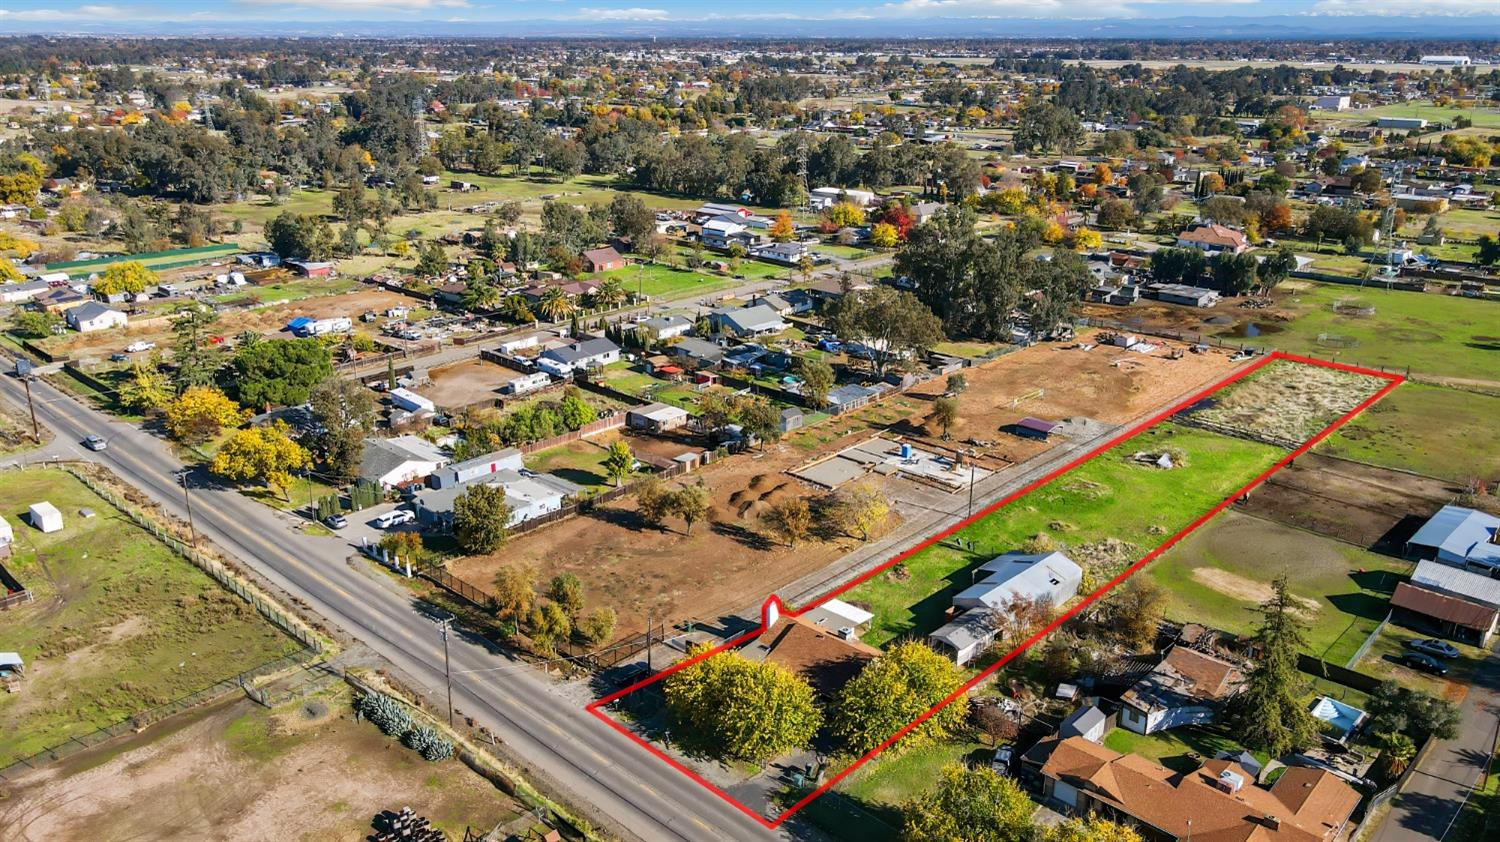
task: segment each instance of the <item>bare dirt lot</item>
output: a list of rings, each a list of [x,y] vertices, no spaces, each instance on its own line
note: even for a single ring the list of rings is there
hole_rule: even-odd
[[[390,307],[413,305],[413,299],[386,290],[369,288],[338,295],[308,298],[278,305],[228,311],[222,314],[215,328],[216,335],[231,337],[248,330],[272,336],[282,331],[288,321],[296,317],[327,318],[346,316],[352,319],[369,310],[382,311]],[[105,330],[82,334],[72,333],[42,342],[42,347],[56,357],[106,356],[135,341],[154,341],[164,348],[171,339],[172,320],[170,315],[134,319],[122,330]]]
[[[429,372],[432,384],[420,387],[419,392],[440,407],[457,408],[490,398],[500,397],[499,389],[508,382],[518,376],[518,372],[476,357],[469,360],[434,369]]]
[[[462,839],[467,826],[482,834],[522,812],[514,802],[453,758],[433,765],[368,723],[354,721],[347,692],[335,692],[268,712],[243,699],[178,718],[121,743],[99,746],[6,786],[0,801],[0,825],[14,842],[67,839],[158,840],[237,839],[348,840],[366,838],[376,813],[410,807],[446,831],[449,839]]]
[[[1310,453],[1300,456],[1251,494],[1243,509],[1251,514],[1332,537],[1364,547],[1400,554],[1404,540],[1428,517],[1452,499],[1461,489],[1447,482]]]
[[[1227,352],[1216,350],[1201,354],[1188,354],[1174,361],[1167,356],[1174,345],[1163,341],[1155,354],[1141,354],[1099,345],[1088,351],[1058,344],[1039,344],[964,370],[968,385],[959,398],[959,422],[950,430],[954,440],[976,439],[995,443],[981,449],[986,456],[1001,462],[1021,462],[1046,449],[1049,444],[1010,435],[1002,430],[1028,416],[1051,420],[1080,416],[1111,423],[1122,423],[1165,406],[1228,375],[1236,367]],[[942,428],[929,420],[930,404],[924,404],[897,432],[930,439],[937,447]],[[908,395],[930,401],[942,395],[947,381],[941,378],[913,389]],[[1080,338],[1091,345],[1097,339],[1088,330]]]
[[[821,492],[782,472],[806,460],[805,452],[787,445],[771,445],[766,450],[729,457],[679,481],[694,482],[701,477],[712,492],[712,507],[707,521],[695,524],[689,536],[678,518],[670,517],[662,530],[641,522],[631,496],[606,504],[588,515],[575,517],[516,538],[494,555],[462,558],[449,563],[451,573],[487,588],[502,565],[529,563],[543,582],[560,573],[575,573],[585,582],[588,606],[607,605],[618,611],[620,636],[645,629],[648,611],[659,621],[715,620],[766,597],[778,586],[822,568],[863,543],[853,537],[829,541],[808,540],[792,548],[769,540],[760,533],[759,515],[771,502],[791,496],[809,497]],[[893,511],[884,528],[894,528],[901,518]]]

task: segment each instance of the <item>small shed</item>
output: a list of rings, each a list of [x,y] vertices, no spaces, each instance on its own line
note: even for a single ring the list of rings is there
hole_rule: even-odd
[[[1017,422],[1014,426],[1014,433],[1019,436],[1045,441],[1049,438],[1054,429],[1058,426],[1056,422],[1051,422],[1028,416]]]
[[[1108,717],[1096,706],[1091,704],[1080,708],[1064,719],[1059,728],[1058,735],[1064,739],[1077,736],[1095,743],[1101,743],[1108,728]]]
[[[782,410],[780,414],[780,429],[782,433],[788,433],[802,427],[804,422],[804,416],[802,410],[795,407],[789,407]]]
[[[8,545],[14,540],[14,536],[12,527],[4,517],[0,515],[0,545]]]
[[[46,501],[30,505],[28,511],[28,520],[33,527],[45,533],[60,531],[64,526],[62,514],[54,505]]]

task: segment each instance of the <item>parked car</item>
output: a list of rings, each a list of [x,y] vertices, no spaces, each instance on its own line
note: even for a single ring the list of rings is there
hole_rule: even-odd
[[[992,761],[992,770],[1003,775],[1008,775],[1011,770],[1014,752],[1013,746],[1008,745],[1004,745],[996,748]]]
[[[136,341],[126,346],[125,352],[130,353],[136,353],[151,350],[157,347],[156,343],[151,341]]]
[[[1407,648],[1432,657],[1449,659],[1458,657],[1460,653],[1454,646],[1446,642],[1434,639],[1421,639],[1407,642]]]
[[[417,515],[411,510],[397,509],[378,516],[372,522],[375,527],[382,529],[387,529],[414,521]]]
[[[92,434],[85,437],[82,444],[87,448],[93,451],[102,451],[107,449],[107,442],[103,437]]]
[[[124,352],[116,352],[111,354],[110,360],[114,362],[122,362],[129,361],[130,359],[129,355]]]
[[[1450,671],[1448,667],[1431,656],[1415,652],[1405,652],[1398,661],[1404,666],[1438,676],[1444,676]]]
[[[323,519],[323,523],[328,527],[336,530],[345,528],[348,524],[347,520],[343,515],[337,514],[333,514]]]

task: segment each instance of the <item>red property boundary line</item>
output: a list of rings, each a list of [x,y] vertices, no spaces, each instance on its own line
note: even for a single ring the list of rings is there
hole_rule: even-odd
[[[586,705],[586,710],[676,770],[684,774],[765,827],[774,829],[947,705],[960,697],[1232,504],[1383,397],[1406,379],[1400,375],[1356,366],[1294,355],[1278,351],[1142,422],[961,521],[933,535],[877,567],[793,611],[785,607],[777,595],[769,596],[763,607],[762,626]],[[678,670],[753,639],[764,631],[769,608],[773,605],[784,614],[796,616],[835,597],[994,512],[1061,475],[1136,436],[1168,418],[1277,360],[1284,360],[1386,379],[1386,385],[1227,497],[1047,625],[923,714],[836,774],[775,818],[769,820],[610,717],[603,707]]]

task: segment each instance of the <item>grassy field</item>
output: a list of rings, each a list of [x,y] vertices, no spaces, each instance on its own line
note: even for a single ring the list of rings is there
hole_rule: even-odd
[[[377,813],[409,806],[456,840],[465,838],[465,829],[483,833],[526,814],[526,807],[507,796],[455,758],[432,764],[367,722],[354,719],[351,691],[341,686],[269,710],[243,699],[182,715],[147,731],[69,758],[40,774],[11,785],[0,807],[0,826],[14,827],[13,840],[123,838],[146,839],[263,839],[344,840],[368,838]]]
[[[1227,512],[1155,560],[1144,573],[1170,592],[1167,614],[1170,620],[1198,622],[1235,633],[1252,632],[1260,616],[1253,610],[1270,595],[1269,583],[1277,576],[1287,575],[1292,593],[1302,603],[1298,613],[1307,625],[1308,653],[1343,666],[1389,611],[1389,596],[1411,567],[1409,562],[1378,555],[1350,545],[1231,511]]]
[[[1116,752],[1139,755],[1174,771],[1185,772],[1195,769],[1206,759],[1212,759],[1221,752],[1228,751],[1237,753],[1244,748],[1226,735],[1214,730],[1198,727],[1182,727],[1147,735],[1141,735],[1123,728],[1115,728],[1106,735],[1103,744]],[[1267,762],[1269,756],[1259,752],[1253,754],[1263,764]]]
[[[603,464],[608,455],[606,447],[587,440],[578,440],[527,455],[524,460],[526,468],[539,473],[550,473],[594,492],[615,486]]]
[[[1321,447],[1321,453],[1461,482],[1475,475],[1493,482],[1500,479],[1500,453],[1492,447],[1495,418],[1500,417],[1500,397],[1410,382],[1398,388],[1327,439]]]
[[[627,292],[639,292],[653,298],[679,298],[695,295],[709,295],[732,287],[742,282],[728,276],[709,271],[695,271],[680,269],[664,264],[639,264],[599,273],[595,278],[618,279]]]
[[[1500,304],[1460,297],[1311,282],[1290,282],[1277,289],[1276,303],[1292,311],[1294,320],[1276,324],[1281,330],[1235,341],[1248,345],[1267,347],[1349,363],[1404,372],[1409,367],[1414,373],[1485,382],[1500,382]],[[1335,303],[1343,302],[1375,307],[1374,315],[1367,317],[1344,316],[1334,312]],[[1318,339],[1320,334],[1330,334],[1356,341],[1355,347],[1340,348]]]
[[[8,736],[0,745],[0,766],[68,739],[123,720],[134,713],[175,700],[296,650],[296,644],[260,618],[257,613],[115,510],[75,479],[61,471],[7,472],[0,484],[0,511],[15,531],[15,557],[6,565],[35,594],[35,601],[0,614],[0,638],[27,661],[27,677],[19,693],[0,695],[0,730]],[[65,529],[45,536],[20,520],[28,504],[49,500],[63,513]],[[85,506],[97,514],[86,520],[77,513]]]
[[[1020,546],[1033,536],[1046,534],[1089,572],[1082,591],[1090,591],[1208,510],[1278,459],[1283,451],[1263,444],[1167,424],[1156,426],[1124,442],[962,530],[954,537],[972,542],[973,550],[959,549],[951,539],[917,553],[903,563],[903,572],[887,571],[849,591],[843,598],[871,610],[876,616],[864,641],[878,646],[903,636],[927,634],[940,625],[955,593],[970,583],[969,568]],[[1179,454],[1178,467],[1169,471],[1143,465],[1130,458],[1137,452],[1159,452],[1169,449]]]
[[[1437,106],[1428,101],[1407,102],[1345,112],[1321,112],[1318,117],[1363,122],[1382,117],[1421,118],[1433,123],[1440,122],[1450,124],[1460,115],[1472,119],[1474,127],[1500,128],[1500,109],[1488,108],[1460,108],[1449,106]]]
[[[867,805],[896,808],[916,794],[927,791],[938,778],[940,769],[951,764],[962,764],[973,759],[988,764],[994,750],[976,742],[962,741],[941,741],[898,752],[885,752],[873,759],[840,783],[836,790]]]

